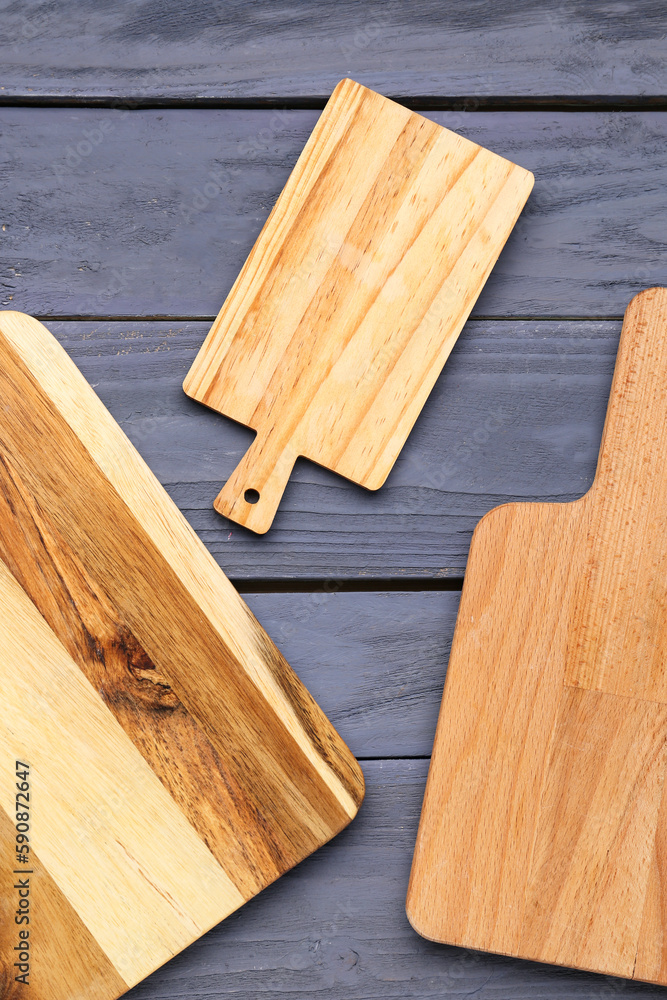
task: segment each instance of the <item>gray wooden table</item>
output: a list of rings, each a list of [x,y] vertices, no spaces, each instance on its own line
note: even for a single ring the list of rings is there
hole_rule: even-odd
[[[266,0],[17,1],[0,4],[0,169],[2,200],[0,304],[42,317],[67,349],[362,761],[369,792],[359,817],[346,832],[132,992],[137,999],[225,996],[361,999],[476,995],[483,1000],[666,995],[654,987],[430,944],[413,933],[403,913],[407,878],[471,530],[484,512],[506,500],[569,500],[581,495],[592,480],[623,311],[634,292],[667,281],[667,7],[664,3],[538,2],[325,0]],[[304,461],[299,462],[270,535],[258,538],[218,517],[210,507],[216,492],[249,443],[250,433],[188,400],[179,386],[332,88],[345,75],[400,100],[536,172],[535,191],[389,480],[374,495]]]

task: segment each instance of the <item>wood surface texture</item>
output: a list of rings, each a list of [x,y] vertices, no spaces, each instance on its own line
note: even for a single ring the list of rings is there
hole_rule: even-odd
[[[340,3],[130,0],[107,6],[91,0],[0,0],[0,306],[41,316],[101,398],[356,755],[362,758],[368,791],[359,816],[347,829],[132,990],[135,1000],[322,998],[329,1000],[464,1000],[660,1000],[664,987],[430,942],[415,933],[405,916],[405,896],[461,584],[473,527],[493,506],[515,501],[568,502],[584,494],[593,481],[624,308],[640,289],[667,284],[665,5],[651,0],[628,4],[578,0],[499,2],[344,0]],[[216,515],[210,501],[250,446],[253,432],[185,397],[182,381],[291,172],[335,84],[347,75],[535,173],[536,186],[383,489],[373,494],[310,462],[298,459],[271,532],[261,537]],[[56,886],[34,896],[36,931],[71,919]],[[81,933],[79,979],[66,967],[66,981],[87,995],[100,956]],[[53,934],[38,939],[46,963],[63,962]],[[661,903],[655,879],[646,902],[647,920]],[[6,975],[7,940],[3,910],[0,969]]]
[[[204,318],[213,322],[320,116],[317,111],[289,110],[137,109],[0,107],[0,135],[6,154],[3,163],[3,215],[0,305],[45,317]],[[667,228],[667,206],[663,197],[667,114],[651,111],[570,113],[549,109],[537,112],[425,112],[423,116],[532,171],[538,181],[471,315],[507,319],[620,317],[633,294],[664,279],[664,234]]]
[[[500,503],[517,500],[569,501],[584,493],[593,480],[622,321],[469,321],[383,489],[374,495],[309,462],[298,460],[272,530],[264,537],[223,521],[209,503],[219,482],[229,476],[251,443],[253,432],[188,399],[180,387],[207,330],[203,323],[171,321],[50,321],[49,325],[229,577],[248,590],[258,582],[270,587],[315,587],[314,600],[345,585],[362,586],[392,580],[414,586],[458,585],[464,571],[472,532],[481,515]]]
[[[635,297],[626,312],[595,480],[583,499],[564,505],[506,505],[489,512],[475,530],[454,639],[406,905],[413,927],[431,939],[626,977],[667,983],[667,948],[664,893],[664,779],[667,766],[667,694],[664,661],[667,546],[664,533],[667,443],[667,289],[653,288]]]
[[[5,95],[34,100],[45,97],[112,99],[122,102],[145,100],[289,101],[312,98],[324,101],[344,73],[387,95],[417,99],[467,98],[470,103],[483,96],[546,99],[628,95],[664,97],[666,74],[664,56],[665,9],[657,0],[641,0],[631,5],[610,4],[599,0],[568,0],[555,5],[545,0],[478,0],[473,4],[464,1],[416,0],[407,4],[377,0],[342,0],[334,5],[322,0],[231,0],[208,2],[189,0],[176,7],[167,0],[122,0],[114,5],[86,4],[82,11],[80,0],[60,0],[57,9],[40,0],[3,4],[3,43],[0,50]]]
[[[45,871],[72,907],[71,936],[60,945],[77,967],[78,921],[99,952],[100,980],[91,986],[92,994],[112,996],[135,984],[344,827],[358,810],[364,783],[354,759],[66,354],[41,324],[22,313],[0,314],[0,520],[1,670],[0,745],[6,774],[17,758],[30,762],[34,802],[30,844]],[[63,996],[59,963],[35,971],[34,988],[39,996]],[[15,795],[13,783],[3,782],[0,805],[10,815]]]
[[[265,533],[271,525],[296,459],[302,455],[373,491],[384,483],[450,352],[534,184],[533,174],[348,79],[336,88],[183,384],[187,395],[257,431],[253,444],[214,502],[216,511],[256,532]]]

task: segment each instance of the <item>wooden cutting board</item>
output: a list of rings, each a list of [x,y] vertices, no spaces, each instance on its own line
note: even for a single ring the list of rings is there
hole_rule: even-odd
[[[653,288],[634,298],[626,313],[594,485],[582,499],[570,504],[506,504],[485,515],[474,533],[441,709],[408,894],[408,917],[417,931],[433,940],[663,984],[667,983],[667,618],[667,289]]]
[[[110,1000],[134,985],[347,825],[363,797],[363,777],[353,757],[88,384],[44,326],[25,314],[0,312],[0,871],[0,961],[2,998]]]
[[[338,84],[211,330],[183,385],[191,397],[257,431],[256,439],[214,503],[219,512],[260,534],[269,529],[297,456],[306,457],[370,489],[378,489],[386,479],[471,310],[533,186],[531,173],[348,79]]]

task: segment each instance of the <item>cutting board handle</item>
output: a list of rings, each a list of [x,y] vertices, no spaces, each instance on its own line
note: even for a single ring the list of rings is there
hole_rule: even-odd
[[[287,450],[277,453],[270,446],[270,439],[258,434],[243,458],[230,477],[214,502],[214,508],[219,513],[257,533],[265,533],[271,526],[293,468],[297,455]]]
[[[595,499],[612,506],[622,500],[622,506],[637,507],[637,490],[652,497],[652,482],[661,478],[661,466],[667,461],[667,331],[664,318],[667,313],[667,288],[653,287],[635,295],[626,309],[594,483],[591,491]],[[655,496],[656,514],[663,508],[664,498]]]

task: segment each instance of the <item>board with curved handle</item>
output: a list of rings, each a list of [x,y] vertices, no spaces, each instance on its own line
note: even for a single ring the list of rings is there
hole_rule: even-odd
[[[534,175],[510,161],[348,79],[336,88],[184,382],[189,396],[257,431],[255,441],[214,502],[218,512],[260,534],[269,529],[297,457],[304,456],[373,491],[383,485],[531,191]]]
[[[667,984],[667,785],[667,288],[652,288],[634,298],[626,311],[595,480],[587,495],[570,504],[507,504],[486,514],[474,533],[445,687],[411,875],[407,907],[412,926],[429,939],[621,976]]]

